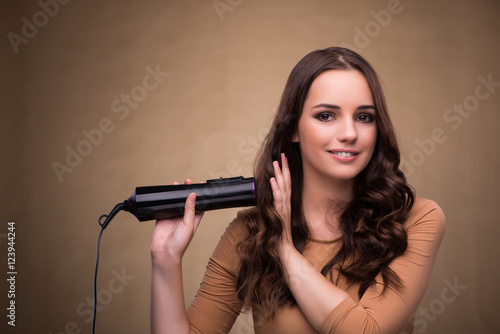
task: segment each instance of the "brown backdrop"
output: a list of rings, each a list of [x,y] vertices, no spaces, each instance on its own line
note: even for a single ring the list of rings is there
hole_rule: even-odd
[[[432,198],[440,204],[447,215],[447,230],[428,291],[416,319],[415,333],[499,333],[500,327],[496,304],[499,296],[499,228],[498,208],[500,121],[499,2],[494,0],[432,1],[428,0],[338,1],[266,1],[230,0],[126,1],[30,0],[1,5],[2,48],[1,195],[0,243],[3,277],[7,277],[8,221],[16,222],[16,297],[9,298],[5,278],[0,292],[2,327],[13,333],[89,333],[90,302],[98,231],[97,218],[130,195],[136,186],[169,183],[189,177],[199,181],[222,176],[251,175],[252,159],[272,117],[288,74],[295,63],[310,50],[335,45],[352,47],[372,63],[383,79],[392,116],[398,130],[406,171],[419,196]],[[133,216],[121,212],[103,234],[98,297],[103,306],[97,321],[98,333],[145,333],[149,331],[149,250],[153,222],[138,223]],[[215,243],[237,210],[208,212],[184,260],[186,303],[193,298]],[[254,332],[248,318],[242,317],[231,332],[241,334]],[[7,307],[11,299],[16,301],[16,327],[8,326]]]

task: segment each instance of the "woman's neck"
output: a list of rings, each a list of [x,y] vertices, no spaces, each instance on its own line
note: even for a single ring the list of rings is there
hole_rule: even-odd
[[[310,227],[311,235],[314,239],[331,240],[340,236],[340,231],[338,227],[338,219],[344,206],[351,201],[352,197],[353,184],[353,180],[340,180],[320,178],[319,176],[304,173],[302,197],[302,204],[304,216]]]

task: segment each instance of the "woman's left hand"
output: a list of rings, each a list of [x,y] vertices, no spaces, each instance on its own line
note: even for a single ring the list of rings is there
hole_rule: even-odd
[[[270,182],[273,194],[274,202],[274,206],[283,221],[283,244],[293,244],[292,240],[291,225],[291,207],[290,203],[291,197],[291,178],[287,158],[283,152],[281,155],[281,169],[277,160],[273,162],[274,174],[275,176],[270,179]]]

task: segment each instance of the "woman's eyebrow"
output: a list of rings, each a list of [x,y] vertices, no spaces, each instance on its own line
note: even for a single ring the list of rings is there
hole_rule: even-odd
[[[376,109],[374,105],[362,105],[358,107],[357,110],[361,110],[372,109],[376,110]]]
[[[341,107],[337,105],[335,105],[324,103],[320,103],[322,104],[315,105],[313,108],[313,109],[318,108],[324,108],[337,109],[341,109]],[[362,105],[358,107],[355,109],[360,110],[372,109],[376,110],[375,106],[373,105]]]
[[[337,105],[328,104],[324,103],[320,103],[322,104],[315,105],[313,108],[313,109],[323,107],[333,109],[342,109]]]

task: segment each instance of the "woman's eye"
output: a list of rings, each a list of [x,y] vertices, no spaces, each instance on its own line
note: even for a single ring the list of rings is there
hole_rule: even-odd
[[[319,120],[324,122],[329,121],[334,119],[333,115],[329,113],[321,113],[315,116]]]
[[[364,123],[368,123],[373,121],[374,119],[374,117],[372,115],[368,114],[360,114],[362,115],[358,115],[357,118],[358,120]]]

